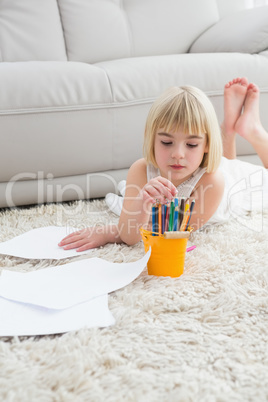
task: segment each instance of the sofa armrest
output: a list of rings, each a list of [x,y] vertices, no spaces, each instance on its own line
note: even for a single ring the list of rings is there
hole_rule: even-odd
[[[202,34],[193,44],[190,49],[190,53],[235,52],[255,54],[268,49],[268,6],[264,6],[240,11],[226,16]]]

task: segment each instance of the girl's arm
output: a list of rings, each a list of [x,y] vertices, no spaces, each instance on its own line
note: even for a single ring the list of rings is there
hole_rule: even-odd
[[[162,203],[169,201],[174,197],[177,191],[176,187],[168,180],[160,176],[152,179],[147,183],[147,167],[145,159],[140,159],[133,164],[130,169],[127,178],[126,191],[123,206],[118,225],[120,237],[122,241],[129,245],[132,245],[140,241],[141,237],[139,229],[142,227],[148,227],[149,222],[151,215],[151,209],[152,205],[157,200]]]
[[[222,199],[224,191],[224,178],[221,172],[218,170],[213,173],[205,173],[199,182],[196,188],[190,196],[195,199],[195,204],[193,212],[190,223],[190,226],[195,230],[200,229],[213,215],[216,211]]]

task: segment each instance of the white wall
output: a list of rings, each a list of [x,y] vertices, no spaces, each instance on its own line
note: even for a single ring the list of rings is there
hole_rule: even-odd
[[[266,5],[268,4],[268,0],[245,0],[246,8],[251,8],[257,6],[261,6]]]

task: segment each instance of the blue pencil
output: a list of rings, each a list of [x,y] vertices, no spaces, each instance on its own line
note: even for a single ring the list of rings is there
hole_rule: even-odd
[[[161,208],[161,216],[162,220],[161,229],[162,229],[161,231],[162,235],[165,231],[165,225],[166,213],[167,207],[166,205],[162,205]]]
[[[156,229],[156,217],[158,210],[155,204],[153,205],[152,206],[152,232],[154,232],[158,231]],[[157,236],[153,233],[152,233],[152,236]]]
[[[178,199],[177,196],[174,200],[174,218],[173,227],[173,231],[177,231],[178,229],[178,219],[179,215],[178,206]]]

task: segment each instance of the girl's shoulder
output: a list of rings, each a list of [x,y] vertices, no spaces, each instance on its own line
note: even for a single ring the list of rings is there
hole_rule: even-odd
[[[201,185],[203,189],[205,188],[209,188],[214,192],[218,192],[222,193],[224,189],[225,179],[224,181],[224,176],[221,170],[219,169],[218,168],[215,172],[209,173],[205,172],[199,181],[196,187],[197,190]]]
[[[145,159],[144,158],[140,158],[131,165],[130,169],[139,169],[143,170],[147,168],[147,163]]]
[[[217,210],[223,198],[224,192],[224,176],[220,170],[214,171],[216,172],[210,173],[205,172],[202,177],[197,184],[195,189],[192,194],[192,196],[196,201],[195,208],[196,214],[191,221],[192,225],[196,225],[198,229],[205,224],[214,214]]]
[[[220,181],[224,179],[224,176],[221,170],[219,169],[218,169],[215,171],[210,173],[206,172],[203,175],[200,181],[203,180],[205,184],[206,183],[208,184],[210,183],[214,183],[218,181]]]
[[[146,183],[147,179],[147,164],[144,158],[141,158],[133,163],[130,168],[128,174],[127,181],[133,183],[133,182],[137,182],[142,184],[143,182]]]

